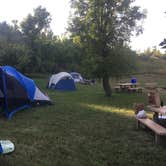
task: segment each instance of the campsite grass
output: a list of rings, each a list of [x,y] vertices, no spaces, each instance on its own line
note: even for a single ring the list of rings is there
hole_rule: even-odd
[[[18,112],[10,121],[1,116],[0,119],[0,139],[8,139],[14,142],[15,146],[15,151],[9,155],[0,155],[0,166],[126,166],[149,166],[165,166],[166,160],[166,149],[162,146],[156,146],[154,143],[153,133],[143,130],[137,130],[132,108],[133,102],[144,102],[146,105],[146,95],[138,93],[126,94],[128,93],[113,93],[113,97],[109,98],[105,97],[101,85],[97,84],[93,86],[83,85],[78,85],[76,92],[59,92],[46,89],[47,79],[45,78],[38,78],[36,81],[40,88],[48,94],[54,103],[54,105],[42,107],[33,108]],[[165,94],[163,94],[165,104],[166,102]],[[143,78],[141,81],[144,82]]]

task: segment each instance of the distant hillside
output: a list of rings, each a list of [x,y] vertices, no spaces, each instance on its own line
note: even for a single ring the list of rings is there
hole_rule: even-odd
[[[137,71],[138,73],[153,74],[166,74],[166,58],[162,58],[148,57],[144,57],[146,56],[142,57],[141,56],[137,58]]]

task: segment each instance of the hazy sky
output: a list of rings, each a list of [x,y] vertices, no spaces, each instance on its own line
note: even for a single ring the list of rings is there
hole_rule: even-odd
[[[139,50],[143,50],[149,47],[157,46],[159,48],[161,48],[157,45],[162,41],[165,36],[166,38],[166,14],[163,12],[166,12],[166,0],[137,0],[136,2],[138,3],[135,3],[143,8],[147,9],[147,17],[144,21],[143,27],[144,29],[143,34],[137,37],[133,37],[132,40],[131,46],[136,49]]]
[[[4,21],[11,22],[11,20],[17,20],[22,21],[28,14],[33,12],[33,9],[40,5],[46,8],[48,12],[50,12],[52,19],[51,27],[55,34],[59,35],[65,32],[65,27],[67,27],[67,21],[69,14],[70,7],[69,4],[69,0],[0,0],[0,22]],[[145,20],[143,25],[144,29],[144,33],[141,35],[137,37],[133,37],[131,45],[133,49],[139,50],[143,50],[147,48],[148,47],[158,46],[158,44],[162,41],[165,36],[166,38],[166,14],[163,13],[166,11],[166,0],[136,0],[136,4],[140,6],[148,11],[147,16]]]
[[[33,9],[39,6],[40,5],[43,7],[45,7],[47,11],[51,14],[52,21],[51,24],[51,28],[54,32],[55,34],[59,35],[65,32],[65,27],[67,27],[67,21],[69,14],[70,7],[69,2],[69,0],[0,0],[0,22],[5,21],[10,22],[13,20],[19,20],[19,22],[23,20],[29,13],[33,14]]]

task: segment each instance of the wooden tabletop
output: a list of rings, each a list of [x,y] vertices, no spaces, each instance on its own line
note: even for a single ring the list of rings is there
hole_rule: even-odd
[[[132,88],[134,87],[135,89],[137,87],[138,83],[118,83],[118,87],[119,85],[121,89],[128,89],[129,87]]]
[[[129,86],[134,85],[138,85],[138,83],[118,83],[118,85],[123,86]]]
[[[162,114],[162,115],[166,115],[166,106],[160,107],[151,106],[147,106],[147,109],[148,107],[150,111]]]

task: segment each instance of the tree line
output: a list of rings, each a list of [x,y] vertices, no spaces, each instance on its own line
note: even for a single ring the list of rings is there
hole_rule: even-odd
[[[133,5],[134,0],[71,0],[72,15],[69,20],[68,31],[69,36],[62,38],[54,35],[50,27],[51,17],[49,12],[44,8],[40,6],[35,9],[33,14],[30,14],[20,23],[14,19],[12,26],[5,22],[0,23],[0,64],[3,65],[7,64],[14,66],[24,72],[32,73],[33,72],[56,72],[64,70],[69,71],[75,70],[95,77],[102,78],[103,86],[106,96],[111,96],[112,93],[110,85],[110,78],[113,77],[122,75],[127,72],[130,72],[135,69],[136,63],[135,59],[136,53],[129,48],[130,37],[135,33],[137,35],[143,32],[142,26],[138,23],[146,17],[146,12],[140,9],[140,7]]]
[[[18,21],[14,20],[11,25],[6,22],[0,22],[0,65],[10,65],[15,67],[23,72],[29,73],[40,72],[44,73],[53,72],[58,72],[62,70],[68,70],[66,71],[76,70],[81,71],[80,65],[81,67],[83,53],[83,49],[73,42],[72,39],[65,37],[61,38],[57,36],[55,36],[50,28],[50,24],[51,20],[50,13],[43,7],[40,6],[35,9],[33,14],[29,14],[20,24]]]

